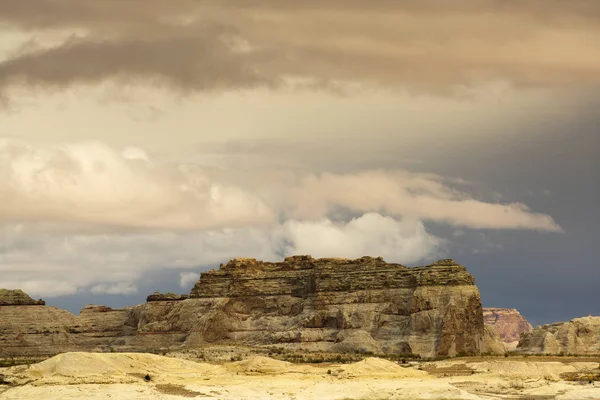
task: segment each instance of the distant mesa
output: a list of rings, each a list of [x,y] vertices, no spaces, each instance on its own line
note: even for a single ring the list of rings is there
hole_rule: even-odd
[[[483,313],[484,323],[495,330],[504,344],[507,351],[511,351],[516,349],[522,334],[531,332],[533,329],[530,323],[520,314],[518,310],[510,308],[484,308]]]
[[[11,306],[20,305],[18,306],[32,305],[41,306],[46,305],[44,301],[40,299],[36,301],[20,289],[10,290],[0,288],[0,306]]]

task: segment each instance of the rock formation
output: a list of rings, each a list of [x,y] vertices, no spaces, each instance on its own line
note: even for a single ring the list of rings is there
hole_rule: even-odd
[[[495,330],[504,344],[506,350],[515,350],[520,339],[522,333],[527,333],[532,331],[533,329],[531,325],[516,309],[502,308],[483,308],[483,315],[485,325],[489,326]]]
[[[523,335],[518,345],[517,350],[529,353],[562,354],[572,354],[581,355],[600,354],[600,317],[589,316],[575,319],[568,322],[562,322],[540,326],[536,327],[533,331]]]
[[[45,302],[42,300],[35,300],[21,290],[9,290],[0,288],[0,306],[11,305],[45,305]]]
[[[118,310],[102,306],[86,306],[78,317],[56,307],[8,305],[0,308],[0,355],[17,354],[54,354],[59,352],[79,350],[153,350],[197,346],[205,344],[236,343],[254,346],[268,345],[310,351],[416,354],[426,357],[481,353],[495,340],[485,331],[480,296],[472,277],[465,268],[450,260],[442,260],[427,266],[410,268],[397,264],[386,263],[380,258],[364,257],[356,260],[340,259],[314,259],[309,256],[295,256],[276,263],[262,262],[252,259],[234,259],[219,269],[203,273],[188,298],[175,295],[152,294],[145,304]]]
[[[185,294],[177,295],[179,294],[169,293],[164,293],[154,292],[154,293],[148,296],[147,297],[146,301],[148,302],[159,301],[175,301],[184,300],[189,298],[189,295]]]

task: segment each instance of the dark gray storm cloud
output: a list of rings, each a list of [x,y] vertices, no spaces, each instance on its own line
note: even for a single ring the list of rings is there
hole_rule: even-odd
[[[192,34],[166,36],[152,40],[96,40],[74,37],[57,47],[24,54],[10,59],[0,64],[0,88],[10,83],[31,86],[63,87],[73,84],[92,84],[111,78],[127,84],[141,79],[160,84],[171,85],[182,91],[201,91],[215,89],[223,90],[261,86],[270,86],[273,81],[264,77],[253,68],[249,58],[231,52],[222,41],[215,39],[215,30],[198,29]]]
[[[93,2],[89,1],[5,0],[0,5],[0,24],[42,35],[49,31],[74,32],[74,36],[61,43],[14,52],[0,63],[0,91],[14,85],[62,87],[80,83],[91,84],[109,79],[157,80],[181,90],[200,91],[222,88],[247,88],[259,85],[276,86],[289,76],[308,78],[325,87],[335,81],[346,80],[367,83],[436,90],[452,85],[494,79],[507,79],[519,85],[558,86],[597,82],[600,75],[600,42],[599,5],[596,1],[548,2],[520,1],[463,1],[450,3],[437,1],[367,2],[183,1],[174,2],[133,0]]]

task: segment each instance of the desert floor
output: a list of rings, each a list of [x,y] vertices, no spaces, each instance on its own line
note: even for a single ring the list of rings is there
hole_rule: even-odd
[[[138,353],[65,353],[36,364],[0,369],[0,375],[4,375],[5,384],[0,385],[0,399],[180,399],[184,398],[211,399],[412,399],[600,399],[600,382],[589,383],[591,377],[598,377],[600,372],[598,360],[593,358],[538,358],[502,357],[462,358],[433,362],[412,362],[404,365],[377,358],[368,358],[352,364],[295,364],[261,356],[251,356],[244,361],[216,363],[198,362],[185,359]]]

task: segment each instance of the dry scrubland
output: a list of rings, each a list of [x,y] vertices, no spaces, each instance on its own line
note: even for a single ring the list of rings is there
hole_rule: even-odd
[[[350,363],[293,363],[259,355],[248,354],[244,349],[222,347],[202,352],[205,361],[200,361],[195,352],[175,353],[170,357],[140,353],[65,353],[35,364],[0,368],[5,383],[0,386],[0,399],[105,399],[109,398],[128,399],[303,399],[512,399],[600,399],[600,366],[598,357],[483,357],[459,358],[437,361],[406,360],[405,364],[373,357]],[[217,361],[232,359],[242,361]]]

